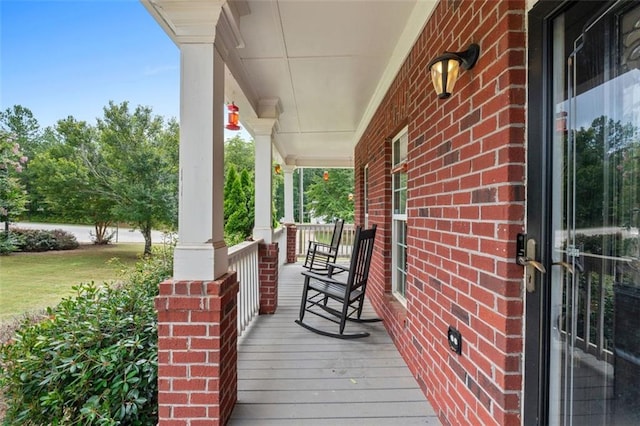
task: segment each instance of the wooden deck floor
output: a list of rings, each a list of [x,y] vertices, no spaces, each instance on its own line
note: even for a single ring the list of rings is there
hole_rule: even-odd
[[[349,341],[320,336],[305,329],[294,323],[298,315],[302,284],[301,265],[286,265],[280,270],[278,311],[275,315],[259,316],[239,340],[238,401],[228,425],[439,425],[439,421],[381,323],[363,324],[347,324],[347,331],[352,328],[364,328],[372,334],[368,337]],[[310,321],[338,329],[337,325],[313,316]],[[373,309],[368,305],[362,317],[374,317]]]

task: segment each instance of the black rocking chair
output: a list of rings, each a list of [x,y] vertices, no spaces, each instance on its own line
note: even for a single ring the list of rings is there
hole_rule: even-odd
[[[320,274],[326,275],[328,272],[328,264],[336,262],[338,252],[338,248],[340,243],[344,224],[344,220],[338,219],[335,223],[331,241],[330,244],[327,244],[316,241],[310,241],[307,252],[304,267],[310,271]]]
[[[349,267],[331,263],[327,265],[328,271],[327,276],[308,271],[301,272],[305,278],[299,317],[295,322],[305,328],[316,333],[326,336],[345,339],[359,338],[369,336],[368,332],[360,332],[348,334],[344,333],[345,326],[347,320],[358,322],[377,322],[382,320],[378,318],[361,319],[368,276],[376,229],[376,224],[370,229],[363,229],[359,226],[356,231],[351,260]],[[338,334],[318,329],[303,321],[306,311],[340,325]],[[344,271],[348,273],[347,281],[337,280],[335,274],[339,271]]]

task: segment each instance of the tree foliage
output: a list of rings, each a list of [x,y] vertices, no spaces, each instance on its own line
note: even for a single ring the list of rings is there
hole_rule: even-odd
[[[96,244],[103,244],[109,241],[107,230],[115,218],[113,211],[115,201],[108,192],[102,191],[98,179],[91,171],[89,164],[99,161],[99,149],[96,129],[82,121],[78,122],[72,117],[58,121],[46,149],[35,158],[31,165],[32,185],[43,198],[48,210],[55,213],[55,217],[71,223],[84,222],[94,225]]]
[[[349,194],[353,194],[354,188],[354,177],[352,169],[328,169],[328,180],[324,180],[323,176],[324,171],[317,172],[313,173],[311,183],[305,193],[306,199],[305,207],[313,216],[319,218],[328,223],[333,221],[338,218],[343,219],[348,223],[352,223],[354,219],[354,207],[352,199],[350,199]]]
[[[28,158],[32,159],[36,157],[41,148],[42,142],[42,133],[39,125],[33,114],[29,109],[19,105],[15,105],[0,112],[0,128],[6,133],[11,134],[13,138],[13,142],[18,144],[23,155]],[[17,177],[23,187],[29,194],[29,202],[26,210],[30,215],[35,212],[41,207],[39,202],[41,198],[37,192],[30,185],[31,176],[30,169],[30,163],[23,163],[21,172]],[[18,217],[12,216],[15,220]]]
[[[249,173],[245,168],[239,176],[236,170],[235,165],[231,164],[225,180],[225,198],[224,203],[225,235],[228,245],[233,245],[245,240],[252,235],[254,222],[253,207],[253,186],[249,178]]]
[[[224,172],[225,176],[229,173],[229,169],[231,165],[235,166],[237,172],[240,173],[244,170],[246,170],[252,178],[254,174],[255,164],[254,141],[252,140],[246,141],[237,135],[225,141],[224,168]]]
[[[0,124],[5,131],[12,133],[16,137],[16,141],[21,147],[26,156],[32,157],[38,152],[41,141],[41,133],[40,126],[30,110],[20,105],[15,105],[12,107],[8,108],[0,113]]]
[[[309,223],[314,217],[322,220],[331,222],[338,217],[343,217],[348,221],[352,221],[354,216],[354,209],[353,202],[349,200],[349,194],[353,192],[353,170],[347,169],[296,168],[293,173],[293,210],[295,222]],[[277,219],[284,217],[284,176],[275,174],[274,179],[274,199]],[[325,169],[329,174],[329,180],[325,182],[323,176]],[[300,193],[302,189],[303,201],[301,206]],[[304,217],[301,217],[301,207],[302,211]]]
[[[109,197],[116,200],[112,210],[118,219],[136,226],[144,236],[145,242],[144,254],[151,254],[151,229],[159,227],[175,227],[177,220],[177,190],[178,164],[171,160],[177,157],[178,143],[178,126],[174,119],[165,125],[161,117],[153,115],[149,107],[138,106],[131,112],[127,102],[116,104],[111,102],[104,109],[104,118],[98,120],[99,140],[100,150],[94,161],[88,161],[91,171],[98,179],[101,190]]]
[[[18,138],[14,135],[0,129],[0,220],[8,222],[10,218],[18,217],[26,208],[27,198],[25,188],[18,177],[28,160],[27,156],[23,155],[20,144],[17,142]]]
[[[638,160],[639,145],[637,131],[633,126],[601,116],[593,120],[589,128],[580,128],[575,135],[576,150],[575,155],[575,164],[576,202],[575,220],[577,228],[601,226],[603,219],[608,223],[629,226],[637,226],[637,210],[640,206],[640,188],[635,181],[638,174]]]
[[[255,212],[254,177],[255,160],[254,145],[254,140],[246,141],[239,136],[235,136],[225,141],[225,156],[224,160],[225,168],[224,203],[225,238],[227,245],[231,246],[245,240],[251,236],[253,232]]]

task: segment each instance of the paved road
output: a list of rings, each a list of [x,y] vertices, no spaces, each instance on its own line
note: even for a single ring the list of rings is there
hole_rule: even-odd
[[[55,229],[61,229],[67,232],[74,234],[79,243],[92,243],[91,234],[94,230],[92,226],[61,224],[51,224],[19,222],[11,224],[12,226],[23,228],[52,230]],[[112,241],[122,243],[143,243],[144,239],[140,231],[134,230],[127,228],[114,228],[112,229],[117,232]],[[159,231],[152,231],[152,243],[159,243],[163,241],[163,233]],[[4,222],[0,222],[0,230],[4,230]]]

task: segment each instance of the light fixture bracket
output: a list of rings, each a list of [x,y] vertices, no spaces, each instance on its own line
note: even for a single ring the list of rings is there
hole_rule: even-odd
[[[427,65],[438,98],[443,99],[450,97],[458,77],[460,69],[467,70],[473,68],[479,56],[480,49],[478,44],[472,43],[467,50],[458,52],[452,52],[446,51],[431,61]]]
[[[430,61],[427,67],[429,70],[436,63],[445,60],[454,59],[459,61],[461,69],[467,70],[471,69],[477,61],[480,52],[480,48],[478,44],[472,43],[467,50],[458,52],[452,52],[446,51],[441,55]]]

